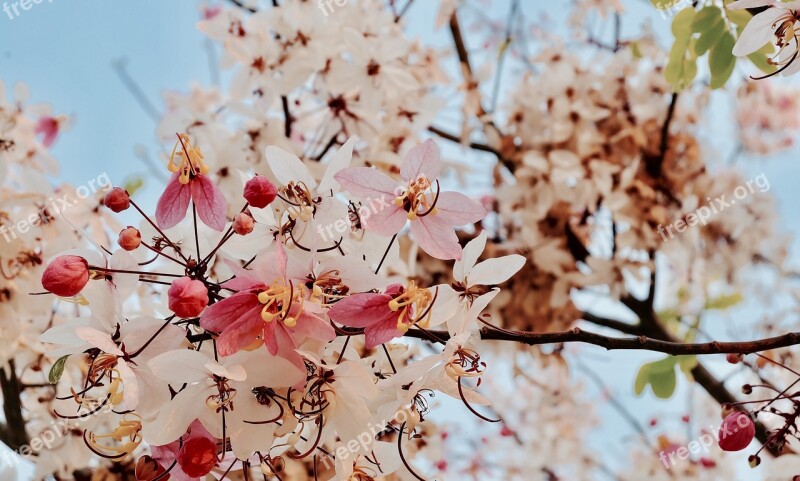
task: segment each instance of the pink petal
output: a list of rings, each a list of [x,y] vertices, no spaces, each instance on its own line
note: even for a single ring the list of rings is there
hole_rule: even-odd
[[[294,329],[295,333],[321,341],[332,341],[336,336],[335,331],[329,323],[317,316],[304,311],[298,317],[296,326]]]
[[[200,321],[200,326],[204,329],[214,332],[222,332],[225,328],[250,311],[255,308],[260,307],[257,295],[250,293],[237,293],[228,298],[218,302],[208,307],[202,314]]]
[[[244,315],[238,320],[224,328],[217,341],[217,350],[220,356],[227,356],[232,355],[254,342],[263,329],[263,321],[260,316],[261,306],[257,306]]]
[[[452,226],[460,226],[477,222],[483,219],[487,213],[482,205],[463,194],[456,192],[441,192],[436,204],[437,216],[443,218]]]
[[[212,228],[218,231],[223,231],[226,225],[227,203],[220,189],[205,175],[199,175],[190,181],[192,198],[196,206],[198,215],[203,223]]]
[[[432,140],[428,139],[424,143],[413,148],[409,151],[401,166],[401,176],[404,180],[411,181],[415,180],[422,175],[428,178],[431,182],[437,178],[440,172],[441,167],[440,158],[440,152],[436,143]]]
[[[382,236],[388,236],[393,235],[400,231],[406,224],[407,215],[406,211],[391,203],[391,199],[385,197],[377,200],[372,199],[366,204],[368,215],[363,215],[361,219],[365,228],[373,231]]]
[[[158,202],[156,210],[156,220],[159,226],[163,229],[168,229],[175,226],[185,217],[191,198],[191,192],[189,186],[180,183],[179,178],[179,174],[175,173],[170,180],[164,192]]]
[[[59,121],[52,117],[43,117],[38,120],[36,128],[36,134],[43,134],[43,138],[42,142],[45,147],[50,148],[55,141],[59,133]]]
[[[371,349],[386,342],[398,337],[402,337],[403,333],[396,328],[397,323],[394,317],[384,322],[377,324],[365,330],[365,342],[367,349]]]
[[[383,322],[394,314],[389,308],[388,303],[392,300],[392,296],[386,294],[366,293],[361,294],[355,294],[341,300],[335,304],[328,312],[330,319],[336,322],[349,327],[362,328],[368,327]]]
[[[457,237],[450,223],[439,215],[429,215],[411,222],[411,230],[415,239],[423,250],[430,255],[436,258],[446,260],[453,259],[457,260],[461,258],[462,250]]]
[[[373,168],[365,167],[352,167],[341,170],[333,177],[344,189],[354,195],[363,199],[377,199],[383,196],[393,199],[398,195],[396,191],[398,187],[397,183],[385,174]]]

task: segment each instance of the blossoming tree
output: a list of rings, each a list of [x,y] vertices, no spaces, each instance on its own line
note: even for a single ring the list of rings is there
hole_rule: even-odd
[[[466,1],[441,0],[436,23],[452,40],[452,54],[410,38],[405,27],[415,1],[234,2],[202,6],[198,28],[222,50],[222,66],[233,71],[226,89],[196,87],[188,93],[168,93],[157,133],[168,148],[163,170],[169,176],[158,199],[144,199],[129,186],[113,186],[67,211],[52,207],[51,198],[71,191],[48,183],[58,164],[47,152],[69,122],[40,106],[27,106],[25,88],[17,88],[11,101],[0,87],[0,228],[2,349],[3,443],[35,463],[35,479],[125,480],[268,479],[294,480],[453,479],[751,479],[745,460],[722,453],[744,451],[763,476],[789,480],[800,473],[797,440],[799,374],[792,368],[800,338],[790,312],[766,306],[791,297],[793,274],[766,176],[747,180],[734,162],[716,162],[697,133],[713,89],[736,98],[736,154],[765,155],[790,148],[798,126],[797,90],[766,77],[792,74],[797,68],[797,2],[702,0],[673,13],[671,45],[661,45],[650,30],[627,34],[621,2],[575,1],[569,25],[560,29],[526,19],[521,1],[508,1],[507,18],[495,19]],[[660,352],[630,380],[635,393],[671,399],[680,380],[693,392],[692,417],[716,422],[714,433],[690,430],[685,438],[659,431],[659,420],[642,427],[614,396],[605,396],[633,424],[638,440],[626,465],[611,466],[585,442],[598,404],[569,373],[585,369],[608,395],[603,379],[587,367],[586,344],[611,350]],[[747,297],[764,300],[761,321],[740,336],[724,338],[707,318],[716,311],[738,312]],[[717,355],[740,369],[727,384],[705,361]],[[457,411],[475,421],[479,436],[440,413]],[[713,439],[714,448],[695,453],[692,438]],[[613,27],[610,38],[593,34],[596,19]],[[753,76],[733,79],[738,55]],[[672,13],[676,1],[654,4]]]

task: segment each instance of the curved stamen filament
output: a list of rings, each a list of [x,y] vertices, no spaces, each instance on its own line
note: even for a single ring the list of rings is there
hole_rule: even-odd
[[[87,431],[84,434],[84,441],[91,450],[100,456],[112,459],[119,459],[132,453],[139,445],[142,441],[142,437],[140,433],[142,425],[139,417],[134,414],[138,419],[133,419],[126,417],[119,423],[116,429],[108,434],[100,435]],[[98,440],[109,440],[122,444],[118,446],[101,444]]]
[[[427,324],[427,319],[430,313],[427,308],[431,303],[433,297],[428,289],[418,287],[414,281],[411,281],[406,290],[399,295],[393,298],[389,303],[389,307],[393,312],[400,311],[397,320],[397,329],[404,333],[408,330],[411,325],[421,321],[422,324]],[[407,322],[406,319],[411,317],[413,312],[424,313],[421,318]],[[421,319],[423,317],[427,318],[425,320]],[[414,311],[410,311],[413,307]]]
[[[188,184],[192,177],[202,174],[206,174],[211,170],[203,161],[204,157],[200,149],[192,145],[187,134],[178,134],[178,140],[173,148],[168,164],[168,170],[173,173],[180,173],[179,181],[183,184]]]
[[[423,175],[410,182],[405,191],[394,199],[394,204],[398,207],[402,207],[407,213],[408,220],[414,220],[419,217],[423,217],[427,215],[436,215],[437,212],[435,207],[439,197],[439,184],[437,179],[436,183],[436,190],[434,193],[433,183]]]
[[[261,316],[264,321],[268,323],[272,322],[277,319],[281,320],[289,328],[295,327],[297,320],[303,308],[304,300],[302,287],[296,290],[292,282],[287,286],[282,279],[274,282],[268,289],[263,291],[258,294],[258,299],[260,303],[264,305],[261,312]],[[290,315],[294,306],[298,306],[293,315]]]

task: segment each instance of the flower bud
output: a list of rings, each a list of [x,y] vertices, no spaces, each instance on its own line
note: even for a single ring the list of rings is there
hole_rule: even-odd
[[[88,282],[90,277],[88,262],[84,258],[73,255],[64,255],[56,258],[45,270],[42,276],[42,285],[48,291],[60,297],[72,297],[80,293]]]
[[[741,354],[728,353],[726,357],[728,363],[733,364],[738,364],[743,360],[744,356]]]
[[[738,411],[730,414],[724,419],[719,432],[719,444],[720,448],[726,451],[739,451],[745,449],[755,437],[755,425],[750,417],[745,413]]]
[[[114,212],[118,213],[128,209],[130,206],[130,198],[128,192],[124,189],[120,187],[115,187],[104,197],[104,205]]]
[[[137,249],[141,244],[141,234],[139,230],[133,227],[129,226],[121,232],[118,239],[118,243],[124,250],[128,251],[132,251]]]
[[[209,303],[208,292],[203,282],[186,277],[175,279],[172,284],[168,292],[168,304],[170,309],[178,316],[182,318],[190,318],[199,316]]]
[[[217,465],[217,448],[215,443],[207,437],[194,437],[185,442],[178,453],[177,461],[184,473],[193,478],[201,478],[207,475]]]
[[[263,176],[256,176],[246,182],[243,195],[249,204],[257,208],[264,208],[273,202],[277,195],[277,190],[276,186]]]
[[[254,220],[249,214],[245,212],[241,212],[234,217],[233,228],[234,232],[239,235],[243,236],[249,234],[253,231],[254,225]]]

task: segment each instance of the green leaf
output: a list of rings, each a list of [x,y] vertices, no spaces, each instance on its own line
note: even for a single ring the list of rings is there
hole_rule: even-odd
[[[634,385],[634,391],[637,396],[642,394],[644,390],[649,383],[650,373],[650,364],[643,364],[640,368],[637,374]]]
[[[673,395],[677,385],[677,377],[674,370],[664,372],[651,374],[650,379],[650,384],[655,396],[661,399],[668,399]]]
[[[691,84],[697,74],[696,56],[694,52],[694,41],[692,27],[696,12],[692,7],[688,7],[677,14],[673,20],[672,29],[675,39],[669,55],[669,60],[664,72],[665,78],[672,86],[675,91],[683,90]]]
[[[727,29],[724,22],[721,17],[718,17],[716,22],[700,33],[700,36],[695,47],[695,53],[699,56],[705,55],[705,53],[719,42],[723,35],[727,33]]]
[[[738,293],[727,295],[722,295],[713,299],[708,300],[705,305],[705,309],[716,309],[725,310],[737,305],[743,301],[743,296]]]
[[[717,6],[707,6],[699,11],[694,17],[692,24],[692,31],[696,33],[702,33],[708,30],[718,23],[722,21],[722,12]]]
[[[130,195],[134,195],[134,193],[141,189],[144,185],[144,180],[140,177],[135,177],[133,178],[127,179],[123,186],[127,191]]]
[[[691,355],[684,356],[677,356],[678,360],[678,365],[681,370],[688,379],[693,380],[693,376],[691,372],[699,363],[697,356]]]
[[[58,359],[53,365],[50,370],[48,375],[48,379],[51,384],[57,384],[63,374],[66,362],[70,355],[65,355]]]
[[[711,74],[711,88],[715,89],[723,87],[731,75],[734,69],[737,58],[733,56],[732,51],[735,41],[734,37],[727,31],[723,36],[711,50],[709,54],[709,66]]]
[[[680,361],[679,357],[669,356],[660,360],[642,365],[637,374],[634,385],[634,391],[637,395],[641,395],[645,390],[647,385],[650,385],[655,396],[661,399],[666,399],[672,396],[675,390],[677,383],[677,379],[675,367]]]

